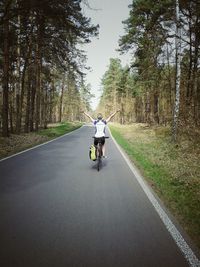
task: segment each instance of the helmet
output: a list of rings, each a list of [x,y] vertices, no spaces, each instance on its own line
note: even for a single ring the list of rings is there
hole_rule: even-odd
[[[97,120],[101,120],[103,117],[101,113],[98,113],[97,118],[99,119]]]

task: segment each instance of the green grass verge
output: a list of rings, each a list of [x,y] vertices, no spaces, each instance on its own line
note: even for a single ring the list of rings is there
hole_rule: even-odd
[[[50,138],[55,138],[61,136],[74,130],[82,126],[82,124],[78,122],[76,123],[68,122],[64,122],[57,125],[58,126],[53,126],[53,125],[47,129],[43,129],[38,132],[38,134],[42,136],[46,136]]]
[[[121,147],[122,147],[140,170],[143,175],[168,208],[176,217],[186,231],[191,237],[200,249],[200,186],[199,159],[196,153],[192,149],[190,145],[187,152],[183,146],[172,144],[167,137],[166,134],[157,136],[152,134],[152,130],[145,129],[135,130],[134,127],[132,129],[116,125],[109,126],[113,136]],[[127,128],[129,132],[127,133]]]

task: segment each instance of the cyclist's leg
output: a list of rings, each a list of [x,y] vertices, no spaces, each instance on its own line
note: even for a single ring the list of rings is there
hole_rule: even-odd
[[[104,158],[105,156],[105,145],[106,144],[102,145],[102,154]]]
[[[98,156],[98,138],[94,138],[94,145],[96,149],[96,156]]]
[[[97,138],[94,138],[94,146],[96,147],[98,143],[98,142]]]
[[[102,145],[103,144],[99,143],[98,148],[99,156],[102,157],[103,156],[102,151]]]
[[[105,156],[105,138],[102,138],[101,142],[102,144],[102,154],[104,158]]]

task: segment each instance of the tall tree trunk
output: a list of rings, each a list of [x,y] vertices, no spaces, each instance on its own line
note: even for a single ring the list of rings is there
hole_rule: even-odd
[[[176,1],[176,41],[176,79],[175,88],[176,86],[175,95],[175,99],[174,112],[172,130],[172,140],[175,141],[177,140],[177,133],[179,116],[180,102],[180,86],[181,64],[181,30],[180,26],[179,1],[177,0]]]
[[[39,10],[36,17],[37,25],[37,35],[36,54],[36,115],[35,130],[38,131],[40,123],[41,123],[41,93],[42,95],[41,88],[41,79],[42,61],[42,50],[41,52],[42,46],[42,42],[44,27],[44,17],[42,17]]]
[[[31,101],[30,110],[30,130],[31,132],[34,131],[34,122],[35,106],[36,90],[36,77],[33,77],[32,72],[32,67],[31,69],[30,67],[29,73],[29,77],[32,77],[28,79],[31,81],[31,99],[30,103]],[[33,68],[34,70],[35,68],[35,67]]]
[[[19,126],[21,130],[22,120],[23,110],[24,102],[25,86],[25,80],[27,67],[28,59],[26,59],[24,65],[22,73],[21,82],[21,95],[20,102],[19,117]],[[29,103],[30,105],[30,102]]]
[[[16,133],[19,134],[20,134],[21,128],[21,117],[22,115],[20,111],[21,102],[20,104],[21,87],[21,69],[20,48],[20,24],[21,24],[20,20],[20,16],[18,14],[18,26],[19,28],[17,32],[17,78],[16,95]]]
[[[196,57],[194,64],[193,77],[194,86],[193,95],[193,115],[194,123],[197,123],[198,115],[197,116],[198,112],[198,88],[199,90],[198,85],[198,77],[197,79],[198,71],[198,47],[195,54],[195,58]]]
[[[10,90],[9,106],[9,113],[10,129],[10,133],[14,133],[13,117],[14,112],[13,109],[13,105],[15,97],[14,96],[14,90]]]
[[[27,91],[26,106],[25,122],[24,129],[24,130],[27,134],[29,131],[30,122],[31,106],[31,79],[30,70],[27,72],[29,73],[28,78]]]
[[[48,87],[47,83],[45,84],[43,84],[43,93],[41,99],[41,124],[42,124],[44,129],[47,129],[47,121],[48,113],[47,115],[48,110],[47,106],[48,98]]]
[[[151,117],[150,119],[151,115],[151,108],[150,99],[150,95],[148,91],[147,91],[145,95],[145,122],[149,124],[151,123]]]
[[[47,129],[47,123],[48,113],[47,115],[48,110],[47,106],[48,100],[48,87],[46,84],[44,99],[44,112],[43,117],[44,115],[44,129]]]
[[[35,130],[38,131],[40,123],[40,114],[41,108],[40,110],[41,100],[41,74],[40,57],[40,48],[38,44],[37,43],[36,52],[36,111],[35,126]]]
[[[59,122],[63,121],[62,120],[62,116],[63,102],[64,88],[64,84],[65,80],[63,77],[63,80],[61,90],[60,102],[59,113]]]
[[[21,102],[21,112],[22,112],[24,100],[25,84],[25,82],[26,72],[28,77],[27,82],[27,93],[26,98],[25,115],[25,119],[24,130],[27,134],[28,133],[30,129],[30,125],[31,109],[32,111],[31,104],[31,90],[32,78],[33,80],[31,73],[32,68],[31,66],[31,62],[30,58],[32,50],[32,37],[30,37],[30,39],[28,43],[28,51],[24,65],[24,67],[22,77],[22,83]],[[31,32],[32,34],[32,31]]]
[[[154,120],[158,125],[160,120],[159,117],[159,96],[158,92],[155,92],[154,95]]]
[[[199,17],[197,16],[195,24],[196,28],[195,33],[194,52],[194,65],[193,69],[192,78],[194,84],[193,89],[193,97],[192,95],[193,101],[193,107],[194,105],[193,112],[193,118],[195,123],[197,124],[198,116],[198,88],[199,90],[198,81],[198,70],[199,52],[200,43],[199,28],[200,26]]]
[[[192,80],[192,63],[193,59],[192,52],[192,31],[191,18],[192,20],[191,10],[189,10],[189,39],[190,43],[189,54],[189,63],[188,76],[187,80],[186,97],[186,105],[189,106],[191,101],[190,97],[191,93],[190,94],[191,90]]]
[[[124,106],[123,102],[121,102],[121,106],[120,119],[120,123],[123,125],[125,122],[125,115]]]
[[[5,14],[3,27],[4,33],[4,53],[3,72],[3,98],[2,117],[2,134],[4,137],[8,137],[9,135],[8,119],[9,107],[9,23],[8,10],[6,10],[6,14]]]
[[[57,120],[57,112],[55,102],[54,104],[55,98],[55,91],[56,93],[55,82],[53,78],[52,89],[52,122],[56,122]]]
[[[169,89],[169,102],[170,108],[168,109],[172,110],[172,105],[173,107],[172,102],[172,92],[173,90],[171,77],[172,77],[171,69],[170,65],[170,61],[169,48],[167,43],[167,61],[168,73]]]
[[[52,124],[53,120],[53,103],[54,97],[53,99],[54,95],[54,78],[53,78],[50,91],[50,98],[49,113],[49,122],[51,122]]]

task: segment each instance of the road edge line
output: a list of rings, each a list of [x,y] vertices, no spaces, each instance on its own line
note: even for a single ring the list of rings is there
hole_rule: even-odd
[[[189,263],[191,267],[200,267],[200,261],[195,254],[183,237],[177,228],[164,210],[159,203],[144,181],[144,179],[137,169],[136,168],[133,162],[132,163],[128,157],[114,138],[112,134],[110,129],[108,128],[112,139],[118,149],[129,167],[132,172],[140,185],[151,203],[155,209],[168,231],[177,245],[184,256]]]
[[[65,134],[54,139],[50,140],[46,142],[32,147],[19,152],[9,156],[2,159],[0,159],[0,162],[7,160],[11,158],[19,155],[29,151],[37,148],[50,143],[58,140],[59,139],[60,139],[75,132],[76,131],[77,131],[83,127],[85,125],[82,125],[82,126],[72,131]]]

